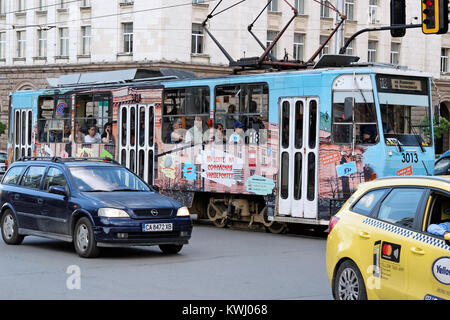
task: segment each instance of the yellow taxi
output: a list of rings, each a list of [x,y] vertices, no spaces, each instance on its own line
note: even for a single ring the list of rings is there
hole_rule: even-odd
[[[391,299],[423,299],[427,300],[450,299],[450,234],[439,235],[426,231],[450,220],[450,177],[405,177],[383,178],[370,182],[360,184],[359,188],[330,221],[327,243],[326,262],[327,272],[334,298],[340,300]]]

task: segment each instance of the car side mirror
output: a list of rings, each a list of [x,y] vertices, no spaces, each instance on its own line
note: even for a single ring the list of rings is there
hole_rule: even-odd
[[[444,239],[447,245],[450,246],[450,233],[448,233],[444,235]]]
[[[64,187],[55,185],[49,188],[49,193],[56,194],[60,195],[67,196],[67,193]]]

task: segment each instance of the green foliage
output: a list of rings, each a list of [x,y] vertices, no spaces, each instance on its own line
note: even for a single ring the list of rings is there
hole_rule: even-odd
[[[440,121],[439,126],[437,123],[435,118],[434,123],[434,129],[435,137],[436,139],[440,139],[445,133],[447,133],[450,127],[450,123],[446,118],[442,117],[440,117]]]
[[[7,125],[2,122],[0,122],[0,135],[3,135],[5,133]]]

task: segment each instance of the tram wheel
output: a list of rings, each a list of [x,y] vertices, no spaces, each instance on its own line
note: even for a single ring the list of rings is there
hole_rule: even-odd
[[[263,219],[263,223],[267,233],[279,234],[285,231],[286,225],[286,224],[273,221],[269,221],[267,215],[267,207],[264,207],[261,212],[260,215],[262,215]]]
[[[275,234],[279,234],[285,231],[286,227],[286,224],[273,221],[270,226],[266,226],[266,230],[271,233]]]
[[[214,206],[210,203],[209,202],[207,209],[207,215],[210,220],[211,221],[212,221],[215,226],[219,228],[224,228],[227,224],[228,220],[227,217],[219,218],[216,217],[220,215],[221,214],[217,212]]]

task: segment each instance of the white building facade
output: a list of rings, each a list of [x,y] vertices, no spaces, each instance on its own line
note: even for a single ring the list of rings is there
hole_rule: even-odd
[[[147,67],[170,66],[189,69],[202,75],[211,74],[230,73],[228,61],[213,41],[203,30],[202,25],[208,15],[218,4],[218,0],[8,0],[0,0],[0,108],[1,118],[5,119],[7,92],[21,89],[35,89],[46,85],[45,78],[65,73],[136,67]],[[347,49],[348,54],[358,55],[362,61],[371,61],[404,65],[410,68],[431,73],[436,80],[441,102],[450,101],[450,87],[446,84],[450,77],[450,35],[425,35],[419,29],[408,29],[404,38],[392,38],[389,31],[363,33]],[[248,0],[208,20],[207,27],[234,59],[261,56],[263,50],[246,29],[262,11],[252,30],[264,44],[268,45],[293,16],[293,9],[283,0],[273,0],[265,10],[266,0]],[[272,52],[279,59],[287,58],[306,61],[310,58],[335,27],[337,16],[333,10],[313,0],[288,0],[299,12]],[[346,40],[358,30],[373,27],[390,25],[390,0],[344,0],[346,20],[344,30]],[[407,25],[421,23],[421,1],[406,0]],[[215,14],[239,1],[223,0]],[[334,37],[321,53],[335,53]],[[336,5],[336,0],[330,0],[331,5]]]

